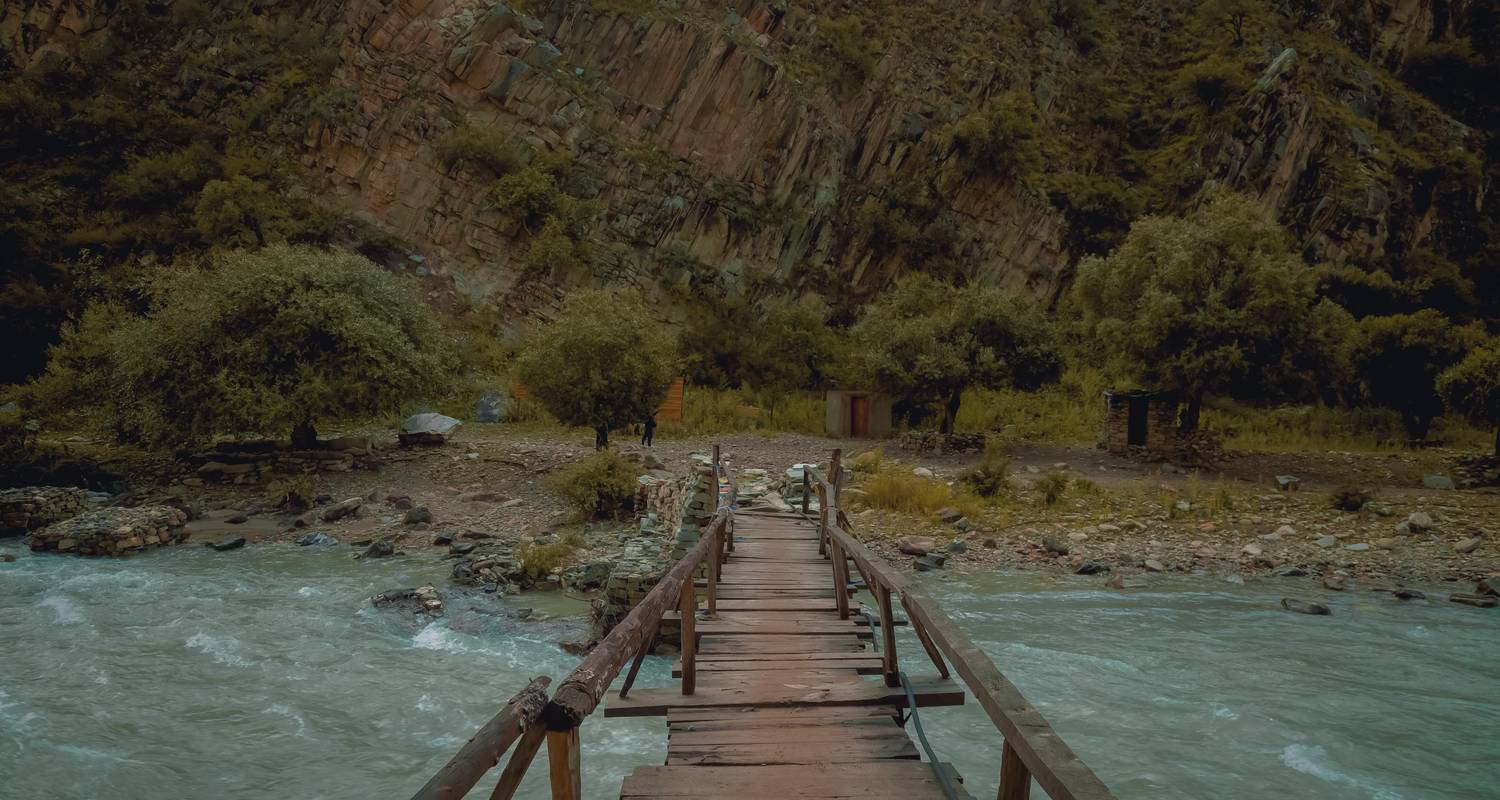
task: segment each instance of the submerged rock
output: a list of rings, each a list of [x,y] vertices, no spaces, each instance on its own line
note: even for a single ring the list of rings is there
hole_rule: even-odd
[[[305,534],[297,540],[297,544],[304,547],[311,546],[328,546],[337,545],[339,541],[325,533],[315,531]]]
[[[944,568],[946,557],[937,553],[930,553],[914,560],[914,567],[919,571],[934,571]]]
[[[1283,598],[1280,603],[1284,609],[1296,613],[1324,616],[1332,614],[1328,606],[1318,603],[1289,598]]]
[[[248,541],[243,537],[228,537],[217,542],[205,543],[205,546],[217,551],[221,552],[238,549],[244,547]]]
[[[413,611],[421,611],[435,615],[441,615],[443,611],[442,599],[434,586],[428,586],[391,590],[372,597],[372,604],[377,607],[404,606]]]
[[[1482,608],[1494,608],[1500,605],[1500,598],[1494,595],[1472,594],[1462,594],[1456,593],[1450,595],[1449,600],[1452,602]]]
[[[1077,568],[1076,574],[1083,575],[1093,575],[1108,571],[1110,567],[1096,562],[1086,561]]]
[[[387,539],[383,539],[371,543],[367,549],[359,556],[362,558],[380,558],[394,556],[396,553],[393,542]]]
[[[1425,593],[1414,589],[1404,588],[1399,588],[1391,593],[1395,598],[1403,600],[1422,599],[1426,599]]]

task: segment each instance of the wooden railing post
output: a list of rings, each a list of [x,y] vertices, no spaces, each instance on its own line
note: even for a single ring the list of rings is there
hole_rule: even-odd
[[[706,588],[707,600],[707,616],[712,619],[717,617],[717,589],[720,569],[721,551],[721,538],[723,534],[724,523],[720,520],[710,526],[710,535],[715,538],[711,546],[710,563],[707,570],[707,584]]]
[[[850,615],[848,599],[848,568],[845,553],[837,541],[830,539],[829,549],[832,556],[834,591],[835,600],[840,619],[847,620]]]
[[[897,659],[893,612],[890,588],[882,583],[875,591],[878,602],[882,641],[883,672],[886,684],[892,687],[900,685],[899,670]]]
[[[819,555],[828,556],[828,545],[829,535],[828,531],[829,517],[829,511],[827,494],[824,483],[820,481],[816,488],[820,504],[819,537]]]
[[[809,471],[804,464],[802,472],[802,493],[801,510],[802,514],[807,515],[810,509],[810,497],[811,491]]]
[[[696,601],[693,581],[689,579],[683,582],[679,603],[682,671],[682,692],[685,696],[694,694],[696,679]]]
[[[1008,740],[1004,743],[1002,752],[1000,780],[998,800],[1028,800],[1032,781],[1032,776],[1017,752]]]
[[[842,451],[839,447],[832,450],[830,462],[830,470],[829,481],[833,489],[833,496],[831,500],[834,505],[838,505],[841,490],[842,470],[841,459],[842,461]]]
[[[547,741],[552,800],[581,800],[581,770],[579,746],[579,728],[574,727],[561,731],[547,731]]]

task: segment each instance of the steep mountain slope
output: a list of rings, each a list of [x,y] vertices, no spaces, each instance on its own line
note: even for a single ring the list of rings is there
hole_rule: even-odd
[[[1326,263],[1326,290],[1362,315],[1436,304],[1457,318],[1500,317],[1500,284],[1493,272],[1495,212],[1483,202],[1494,173],[1492,101],[1467,102],[1442,87],[1483,80],[1496,69],[1479,55],[1498,29],[1488,4],[1442,0],[1017,2],[971,0],[849,1],[555,0],[332,0],[230,4],[25,0],[0,10],[10,80],[123,39],[142,15],[170,21],[169,33],[131,39],[137,89],[166,89],[159,113],[210,128],[226,161],[204,175],[246,175],[284,204],[278,235],[352,243],[395,264],[416,253],[440,303],[500,307],[508,319],[544,312],[570,285],[625,280],[672,299],[815,289],[846,312],[902,271],[921,270],[1054,299],[1080,256],[1109,250],[1137,215],[1182,210],[1206,184],[1225,184],[1256,196],[1296,233],[1310,263]],[[266,68],[267,53],[234,52],[234,37],[253,30],[272,48],[278,36],[303,35],[310,63]],[[39,264],[71,259],[90,237],[27,229],[28,251]],[[307,189],[346,221],[307,230],[286,222],[316,214],[301,203]],[[147,235],[103,249],[111,259],[172,251]],[[235,127],[248,111],[236,93],[260,100],[282,124]],[[161,149],[145,137],[108,168],[125,169]],[[258,173],[230,162],[243,149],[273,163]],[[208,245],[215,229],[198,222],[188,248]],[[193,175],[177,189],[195,199],[207,180]],[[26,144],[6,142],[5,159],[27,159]],[[118,224],[135,224],[130,207],[119,207]],[[35,180],[12,162],[6,174]]]

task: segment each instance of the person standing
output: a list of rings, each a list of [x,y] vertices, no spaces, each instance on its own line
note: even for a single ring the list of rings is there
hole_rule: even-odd
[[[654,415],[647,418],[644,422],[644,431],[642,439],[642,444],[647,447],[651,447],[653,443],[654,433],[656,426],[656,422]]]

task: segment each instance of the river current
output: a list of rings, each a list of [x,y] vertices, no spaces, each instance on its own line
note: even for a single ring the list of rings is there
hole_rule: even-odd
[[[530,676],[564,676],[578,660],[555,644],[580,630],[587,603],[559,595],[449,599],[447,616],[425,625],[368,603],[377,591],[444,581],[446,563],[417,557],[355,562],[346,550],[263,544],[224,554],[190,546],[120,561],[32,555],[13,540],[0,545],[20,560],[0,566],[0,798],[352,798],[409,796]],[[1131,593],[1103,590],[1096,579],[954,573],[928,579],[931,592],[1121,798],[1295,798],[1397,800],[1497,797],[1500,774],[1500,613],[1433,601],[1400,602],[1372,592],[1325,593],[1309,581],[1263,580],[1240,586],[1212,578],[1185,578]],[[585,797],[616,797],[622,776],[637,765],[663,762],[665,724],[659,719],[606,720],[596,714],[583,728]],[[975,797],[994,796],[1000,738],[973,702],[957,709],[923,709],[921,718],[940,757],[956,764]],[[1334,609],[1329,618],[1288,614],[1277,603],[1288,594],[1322,600]],[[932,669],[903,628],[903,666],[914,676]],[[669,660],[651,658],[639,685],[669,685]],[[522,789],[525,798],[546,798],[544,755]]]

